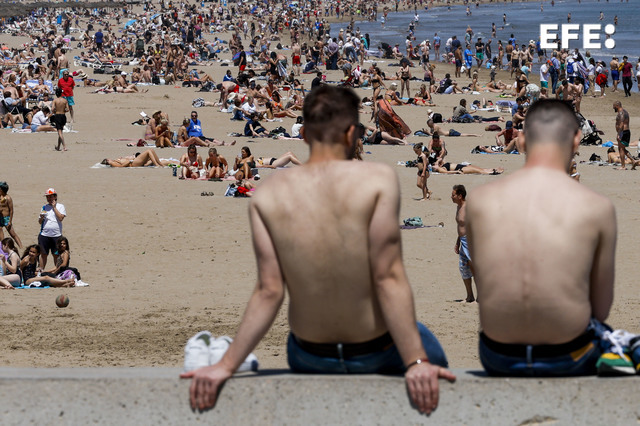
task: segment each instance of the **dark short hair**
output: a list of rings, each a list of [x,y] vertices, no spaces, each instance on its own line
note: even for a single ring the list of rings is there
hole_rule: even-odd
[[[316,87],[305,99],[303,109],[303,115],[305,126],[305,135],[308,142],[328,142],[332,143],[350,126],[359,123],[359,111],[360,99],[352,89],[327,85]]]
[[[453,191],[455,191],[456,195],[462,196],[463,199],[466,199],[467,192],[465,187],[466,186],[458,184],[460,185],[454,185],[453,187]]]
[[[525,141],[529,145],[540,142],[552,142],[561,145],[570,145],[580,128],[579,122],[572,108],[565,102],[553,99],[544,99],[538,101],[528,110],[524,130]]]

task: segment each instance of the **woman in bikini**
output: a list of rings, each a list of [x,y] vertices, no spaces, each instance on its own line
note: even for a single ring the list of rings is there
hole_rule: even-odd
[[[292,163],[295,165],[300,165],[302,164],[300,160],[290,151],[276,158],[274,157],[259,157],[256,161],[256,168],[271,168],[273,169],[286,166],[287,164]]]
[[[204,167],[204,163],[201,157],[197,152],[196,144],[192,144],[187,148],[187,153],[182,156],[180,160],[180,164],[182,168],[182,172],[179,179],[188,179],[186,178],[198,179],[200,176],[200,172]]]
[[[215,148],[210,148],[208,152],[208,156],[205,165],[205,170],[207,170],[207,178],[210,180],[220,180],[225,177],[228,172],[228,164],[226,158],[219,154]]]
[[[366,143],[374,145],[406,145],[409,143],[407,141],[402,139],[391,136],[389,133],[381,131],[381,130],[375,127],[366,125],[365,127],[365,131],[362,138],[363,143]]]
[[[390,105],[396,106],[403,105],[402,101],[401,100],[398,96],[396,91],[397,89],[397,83],[393,82],[385,92],[384,97],[385,100],[388,101]]]
[[[430,106],[437,106],[433,103],[431,95],[425,84],[421,84],[419,92],[416,93],[413,100],[413,104],[417,105]]]
[[[235,172],[234,176],[236,180],[241,181],[245,179],[250,179],[252,176],[251,172],[251,168],[254,168],[256,165],[254,158],[250,151],[249,147],[245,146],[241,148],[241,155],[235,158],[234,167]]]
[[[417,156],[417,165],[418,169],[417,176],[417,187],[421,189],[422,193],[422,198],[417,200],[422,201],[429,200],[431,196],[432,192],[428,190],[427,182],[429,175],[427,155],[423,150],[423,143],[416,143],[413,148],[414,152]]]
[[[20,262],[20,269],[22,272],[22,277],[25,282],[32,278],[36,277],[38,272],[39,266],[40,250],[40,246],[36,244],[28,246],[23,254],[22,259]]]
[[[145,141],[156,141],[156,125],[160,122],[161,116],[161,111],[156,111],[149,120],[145,129],[145,133],[144,138]]]
[[[380,96],[381,88],[386,88],[386,86],[384,85],[380,70],[378,67],[372,67],[372,73],[369,81],[372,87],[373,91],[373,95],[372,99],[374,100],[373,105],[374,110],[373,114],[375,117],[377,103],[374,101]]]
[[[0,279],[0,288],[11,289],[20,286],[22,282],[22,277],[20,267],[20,258],[18,254],[15,250],[15,244],[13,239],[7,237],[3,239],[1,243],[3,252],[7,253],[7,257],[0,255],[0,260],[3,272],[3,276]]]
[[[101,164],[113,167],[143,167],[152,165],[158,167],[163,167],[163,165],[153,149],[149,149],[141,153],[136,153],[135,156],[129,156],[123,157],[113,160],[105,158],[101,163]]]
[[[486,168],[481,168],[470,164],[466,165],[456,163],[444,162],[441,160],[432,166],[432,170],[435,172],[445,174],[473,174],[492,175],[496,175],[500,174],[504,171],[503,167],[490,169]]]
[[[399,74],[401,82],[401,90],[400,97],[402,97],[406,88],[407,97],[410,97],[410,83],[411,75],[409,63],[405,62],[403,66],[402,65],[399,71]]]
[[[161,119],[160,124],[156,127],[155,131],[156,135],[155,145],[159,148],[170,147],[174,147],[171,141],[173,134],[170,129],[168,123],[167,119]]]

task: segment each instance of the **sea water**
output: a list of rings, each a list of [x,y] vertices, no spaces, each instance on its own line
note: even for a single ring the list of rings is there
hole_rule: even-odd
[[[469,3],[471,15],[467,16],[465,5],[444,6],[434,7],[427,10],[418,8],[419,22],[415,29],[414,47],[427,38],[433,43],[433,38],[436,31],[442,40],[440,52],[443,53],[446,40],[455,34],[463,43],[467,26],[471,27],[474,33],[471,49],[475,53],[475,43],[480,36],[485,43],[489,38],[493,39],[491,46],[493,56],[497,55],[497,41],[501,39],[504,46],[512,33],[519,45],[528,44],[530,40],[537,41],[540,35],[540,24],[556,24],[560,27],[567,22],[567,14],[571,13],[571,24],[601,24],[603,28],[600,39],[602,49],[588,49],[595,60],[604,60],[607,65],[613,55],[621,58],[626,54],[634,64],[640,57],[639,29],[640,9],[637,4],[637,0],[623,1],[588,0],[584,1],[571,0],[569,1],[556,1],[553,7],[551,1],[537,2],[498,2],[482,4],[476,9],[475,4]],[[368,33],[371,41],[371,48],[375,49],[382,41],[392,45],[399,42],[401,51],[405,53],[405,42],[410,22],[414,20],[414,11],[390,12],[383,28],[380,21],[381,10],[377,21],[356,23],[362,33]],[[613,49],[604,48],[604,25],[613,24],[615,15],[619,18],[615,33],[612,37],[616,43]],[[585,51],[582,47],[582,25],[579,32],[580,40],[570,42],[569,48],[579,48],[584,56]],[[497,38],[491,37],[492,22],[497,26]],[[600,22],[599,17],[602,10],[605,18]],[[503,16],[506,12],[506,25],[503,24]],[[433,61],[433,49],[430,55]]]

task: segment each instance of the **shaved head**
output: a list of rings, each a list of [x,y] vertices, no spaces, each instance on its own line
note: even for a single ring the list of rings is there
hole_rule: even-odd
[[[529,147],[537,143],[554,143],[564,147],[571,147],[574,138],[580,127],[577,117],[570,106],[565,102],[557,100],[539,100],[533,104],[527,113],[525,123],[524,134],[526,142]]]

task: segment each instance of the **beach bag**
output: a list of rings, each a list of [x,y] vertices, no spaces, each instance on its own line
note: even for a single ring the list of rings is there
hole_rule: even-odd
[[[432,117],[433,122],[436,123],[443,123],[443,118],[441,113],[434,113]]]
[[[419,217],[410,217],[412,218],[404,219],[404,221],[403,221],[405,226],[413,226],[418,227],[423,226],[423,222],[421,218]]]

